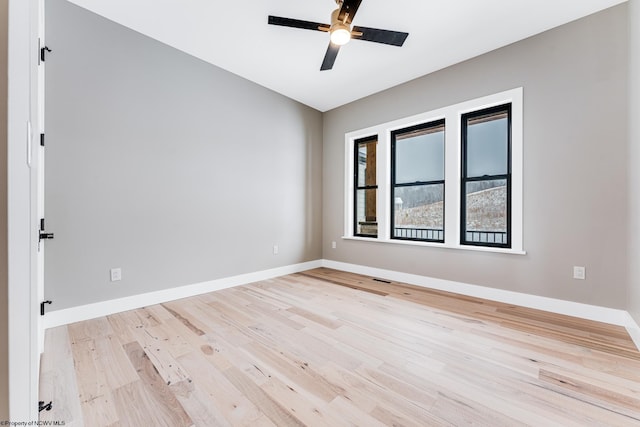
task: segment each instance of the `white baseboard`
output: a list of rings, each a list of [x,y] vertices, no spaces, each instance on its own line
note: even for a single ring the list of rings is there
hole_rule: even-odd
[[[629,332],[640,350],[640,330],[627,311],[622,310],[568,301],[469,284],[376,268],[328,260],[323,260],[323,267],[376,277],[397,282],[402,282],[423,287],[451,292],[515,305],[602,322],[625,327],[629,330],[634,324],[637,331],[637,339]]]
[[[630,336],[634,342],[637,348],[640,350],[640,327],[629,313],[627,313],[627,321],[626,328]]]
[[[46,329],[76,322],[104,316],[116,313],[202,294],[214,291],[286,275],[320,267],[323,260],[315,260],[307,262],[260,271],[189,285],[178,287],[90,304],[59,310],[48,312],[43,319],[44,327]]]

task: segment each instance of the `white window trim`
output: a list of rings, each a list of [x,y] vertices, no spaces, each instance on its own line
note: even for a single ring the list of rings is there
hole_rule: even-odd
[[[514,254],[525,254],[523,238],[523,88],[520,87],[427,112],[351,132],[345,134],[345,143],[344,234],[342,238],[361,241],[431,247]],[[461,171],[461,118],[463,114],[511,102],[512,108],[511,163],[512,167],[511,182],[511,248],[500,248],[460,244],[460,193]],[[390,239],[391,219],[390,187],[391,131],[437,120],[446,119],[445,142],[445,243],[413,241],[394,239]],[[353,222],[354,206],[353,191],[354,144],[356,140],[378,134],[377,163],[377,177],[378,190],[377,205],[378,237],[368,237],[354,236]]]

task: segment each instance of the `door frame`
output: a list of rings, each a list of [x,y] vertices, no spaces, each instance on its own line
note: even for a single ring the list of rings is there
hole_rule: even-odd
[[[38,230],[37,225],[37,173],[39,136],[37,67],[39,20],[42,4],[39,0],[8,0],[8,126],[7,143],[8,260],[8,313],[9,413],[10,419],[18,421],[38,421],[39,354],[38,336],[41,325],[38,306],[37,257]]]
[[[39,135],[45,133],[45,61],[38,61],[36,68],[36,89],[32,88],[31,100],[35,99],[35,113],[31,112],[37,116],[38,131],[34,137],[34,151],[37,151],[35,158],[36,176],[36,188],[35,205],[36,222],[45,217],[45,148]],[[38,237],[36,268],[37,282],[36,299],[38,303],[45,301],[44,276],[44,268],[46,240],[42,240]],[[37,26],[31,36],[37,35],[37,48],[40,49],[46,45],[44,30],[44,0],[37,0],[37,9],[35,13],[37,17],[32,17],[32,22],[37,19]],[[39,316],[37,326],[38,342],[38,354],[42,354],[44,350],[44,340],[45,336],[44,323]]]

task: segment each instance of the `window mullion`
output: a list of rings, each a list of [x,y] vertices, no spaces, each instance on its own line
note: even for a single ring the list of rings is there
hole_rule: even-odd
[[[390,215],[391,217],[390,207],[391,194],[390,181],[391,177],[390,168],[391,159],[390,134],[387,130],[378,134],[378,166],[377,173],[378,191],[377,208],[379,213],[378,218],[378,240],[387,240],[390,236]]]
[[[518,91],[512,103],[511,132],[511,230],[512,248],[523,249],[523,148],[523,136],[522,131],[523,127],[522,118],[522,91]]]
[[[460,117],[458,114],[454,122],[452,117],[448,117],[449,122],[445,134],[445,193],[444,198],[445,204],[444,233],[445,243],[455,243],[459,242],[460,205],[461,167],[459,140],[460,130]]]
[[[345,172],[344,177],[345,183],[347,183],[344,194],[344,225],[343,236],[353,236],[354,234],[352,217],[353,218],[353,213],[356,208],[353,195],[357,184],[355,180],[354,167],[355,162],[354,157],[355,155],[353,147],[355,143],[353,139],[345,137]]]

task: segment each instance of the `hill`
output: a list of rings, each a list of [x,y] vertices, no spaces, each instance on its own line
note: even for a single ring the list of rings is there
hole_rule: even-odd
[[[506,231],[506,209],[505,205],[506,195],[506,186],[499,186],[471,193],[468,197],[468,215],[467,222],[469,230],[480,231]],[[395,214],[395,223],[397,227],[423,228],[442,229],[443,225],[442,210],[443,202],[437,202],[398,210]]]

